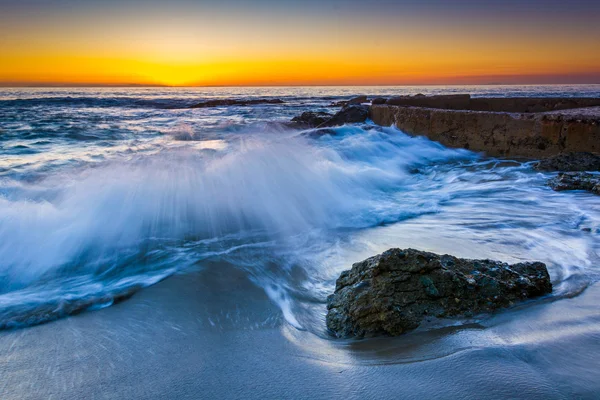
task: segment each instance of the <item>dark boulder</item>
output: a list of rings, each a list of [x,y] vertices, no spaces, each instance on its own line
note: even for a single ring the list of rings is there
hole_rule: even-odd
[[[346,124],[365,122],[369,116],[369,107],[365,105],[349,105],[343,107],[340,111],[333,115],[325,112],[313,112],[309,111],[303,113],[299,116],[294,117],[286,126],[300,128],[321,128],[338,126]]]
[[[331,107],[341,107],[349,105],[359,105],[368,102],[368,97],[364,95],[360,96],[358,96],[346,101],[341,101],[335,102],[330,104]]]
[[[510,306],[516,302],[550,293],[553,289],[545,264],[538,262],[528,262],[509,265],[498,261],[461,259],[448,255],[441,255],[410,249],[391,249],[383,253],[353,265],[351,270],[344,271],[337,280],[334,294],[328,297],[326,322],[331,335],[338,337],[361,337],[383,335],[399,335],[418,327],[425,317],[470,316],[474,314],[490,312],[499,308]]]
[[[573,152],[569,153],[562,153],[545,159],[538,162],[534,165],[534,169],[541,171],[600,171],[600,155],[587,152]]]
[[[555,177],[548,181],[548,185],[555,191],[575,190],[582,190],[589,191],[600,196],[600,175],[596,175],[583,172],[566,172],[564,173],[560,173]]]
[[[351,123],[361,123],[366,121],[369,116],[369,107],[361,105],[349,105],[342,108],[342,109],[329,119],[318,126],[319,127],[327,127],[338,126]]]
[[[215,100],[210,100],[202,102],[196,104],[191,106],[191,108],[209,108],[213,107],[234,106],[247,106],[261,104],[282,104],[285,102],[280,99],[246,99],[248,100],[240,99],[217,99]]]
[[[371,103],[372,105],[385,104],[387,101],[387,99],[382,97],[378,97],[378,98],[373,99]]]
[[[354,105],[358,104],[359,105],[368,102],[368,97],[365,95],[361,95],[363,96],[358,96],[351,99],[345,104],[348,105]]]
[[[316,112],[308,111],[304,112],[299,116],[292,118],[291,122],[296,125],[302,127],[316,127],[322,124],[330,119],[334,115],[326,112]]]

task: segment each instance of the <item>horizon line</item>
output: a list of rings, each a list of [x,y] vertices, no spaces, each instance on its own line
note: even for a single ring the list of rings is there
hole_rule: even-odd
[[[504,83],[500,82],[478,83],[424,83],[420,84],[416,83],[412,84],[261,84],[238,85],[234,84],[229,85],[225,84],[221,85],[187,85],[147,84],[115,84],[81,83],[40,83],[0,82],[0,88],[220,88],[231,87],[248,88],[271,87],[412,87],[435,86],[550,86],[569,86],[600,85],[600,81],[594,81],[590,82],[566,83],[565,82],[525,83]]]

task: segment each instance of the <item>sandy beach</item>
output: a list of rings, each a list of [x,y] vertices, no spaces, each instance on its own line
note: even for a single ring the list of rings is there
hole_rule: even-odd
[[[134,296],[131,300],[99,311],[89,312],[32,328],[0,332],[0,391],[3,399],[59,399],[190,398],[279,399],[283,398],[340,399],[384,398],[389,399],[482,399],[522,398],[537,399],[593,398],[599,389],[600,313],[596,306],[600,300],[600,286],[594,285],[577,297],[509,311],[474,324],[391,338],[356,341],[337,341],[320,338],[306,331],[299,331],[285,323],[278,308],[242,273],[231,267],[214,265],[212,269],[171,278]]]

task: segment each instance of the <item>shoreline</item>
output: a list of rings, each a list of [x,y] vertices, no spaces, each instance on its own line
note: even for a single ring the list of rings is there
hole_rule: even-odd
[[[267,296],[240,271],[235,272],[237,292],[223,292],[227,270],[215,279],[214,270],[209,269],[193,274],[174,276],[137,294],[129,301],[91,313],[85,313],[24,330],[0,332],[0,371],[3,377],[0,389],[3,399],[82,398],[197,398],[200,393],[207,398],[312,398],[319,399],[400,398],[477,399],[484,395],[491,399],[522,397],[536,399],[591,398],[600,388],[597,377],[600,365],[595,353],[600,350],[598,325],[588,324],[585,329],[570,329],[568,320],[552,331],[544,330],[553,315],[572,321],[600,318],[597,308],[589,306],[600,301],[600,285],[592,285],[581,296],[508,311],[476,324],[396,338],[382,338],[357,341],[331,341],[289,326]],[[228,306],[237,305],[237,318],[224,318]]]

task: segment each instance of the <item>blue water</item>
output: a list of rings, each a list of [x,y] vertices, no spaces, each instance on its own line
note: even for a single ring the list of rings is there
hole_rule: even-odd
[[[554,193],[544,185],[550,174],[534,173],[530,162],[489,159],[466,150],[449,149],[423,138],[412,138],[395,129],[365,124],[335,128],[335,135],[310,135],[281,124],[304,111],[334,111],[329,104],[359,94],[386,96],[406,94],[470,93],[476,96],[600,96],[600,85],[564,86],[260,88],[118,88],[0,89],[0,327],[18,327],[48,321],[74,312],[108,306],[121,297],[173,275],[206,268],[208,262],[230,263],[247,272],[280,308],[290,325],[322,333],[323,303],[339,272],[354,262],[392,246],[411,247],[469,257],[490,257],[508,261],[537,259],[548,263],[558,296],[576,294],[596,279],[599,254],[600,209],[597,198],[587,193]],[[281,98],[285,104],[189,109],[190,105],[210,98]]]

